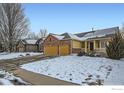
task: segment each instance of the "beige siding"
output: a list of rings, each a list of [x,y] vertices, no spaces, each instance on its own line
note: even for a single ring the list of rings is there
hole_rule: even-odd
[[[72,40],[72,48],[81,48],[81,42],[80,41]]]

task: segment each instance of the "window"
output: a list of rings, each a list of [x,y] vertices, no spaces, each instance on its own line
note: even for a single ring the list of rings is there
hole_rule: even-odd
[[[100,41],[98,41],[98,48],[100,48]]]
[[[101,48],[105,48],[106,44],[106,41],[101,41]]]
[[[100,41],[98,41],[100,40],[96,41],[96,47],[99,48],[100,48]]]
[[[49,39],[50,43],[52,40],[50,37]]]
[[[85,42],[82,42],[82,48],[85,48]]]

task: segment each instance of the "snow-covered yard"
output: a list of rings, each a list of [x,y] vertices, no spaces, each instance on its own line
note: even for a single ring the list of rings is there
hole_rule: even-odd
[[[6,72],[5,70],[0,69],[0,85],[14,85],[14,83],[18,84],[18,85],[22,84],[23,85],[28,84],[28,83],[24,81],[20,78],[15,76],[11,73]]]
[[[24,52],[20,53],[22,52],[18,53],[20,52],[16,53],[11,53],[3,52],[5,53],[0,53],[0,60],[5,59],[9,59],[16,58],[20,57],[25,56],[28,54],[28,57],[30,54],[30,56],[42,54],[43,53],[30,52]]]
[[[104,85],[124,85],[124,60],[113,60],[105,58],[95,57],[90,57],[84,56],[80,57],[75,55],[70,55],[68,56],[63,56],[51,59],[43,60],[36,62],[25,64],[21,66],[21,68],[34,72],[42,74],[48,76],[56,78],[62,80],[72,82],[77,84],[86,85],[95,84],[97,81],[97,85],[99,81],[101,83]]]

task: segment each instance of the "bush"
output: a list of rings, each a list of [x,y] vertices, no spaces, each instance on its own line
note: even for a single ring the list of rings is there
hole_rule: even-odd
[[[86,56],[95,57],[96,56],[96,52],[95,51],[91,51],[87,53],[86,52]]]
[[[20,53],[19,57],[23,57],[22,53],[21,55]]]
[[[112,38],[111,43],[110,41],[108,45],[106,45],[106,51],[109,58],[114,59],[119,59],[123,57],[124,57],[124,41],[120,32],[118,30],[117,34],[116,32]]]
[[[91,57],[95,57],[95,52],[91,51],[93,52],[89,52],[89,56]]]
[[[82,56],[86,54],[84,51],[80,51],[77,55],[78,56]]]
[[[30,56],[29,52],[28,54],[27,52],[26,56]]]

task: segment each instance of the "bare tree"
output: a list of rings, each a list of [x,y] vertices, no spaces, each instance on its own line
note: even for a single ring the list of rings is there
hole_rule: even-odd
[[[21,5],[22,4],[10,3],[4,3],[6,4],[2,3],[4,4],[0,4],[0,36],[4,46],[7,51],[11,52],[13,51],[16,44],[17,40],[21,39],[21,37],[27,34],[28,30],[28,21],[24,14],[24,10]]]
[[[41,38],[45,38],[47,35],[47,30],[45,29],[41,29],[39,33],[39,37]]]
[[[27,36],[28,39],[38,39],[39,38],[38,35],[37,35],[33,32],[29,32]]]

